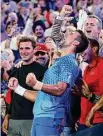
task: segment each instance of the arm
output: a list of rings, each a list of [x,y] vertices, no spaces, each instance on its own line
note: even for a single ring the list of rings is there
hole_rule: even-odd
[[[94,112],[98,111],[99,109],[103,108],[103,94],[102,96],[97,102],[92,109],[93,109]]]
[[[32,102],[35,102],[37,94],[38,91],[36,91],[28,90],[22,87],[18,84],[18,80],[16,78],[12,77],[13,78],[10,78],[8,85],[8,87],[16,93],[22,96],[24,96],[24,97]],[[10,114],[10,106],[9,109],[8,113]],[[10,103],[10,105],[11,105],[11,104]]]
[[[33,73],[29,73],[27,76],[26,81],[27,84],[37,90],[41,90],[46,93],[53,95],[58,96],[62,95],[65,91],[67,87],[68,84],[63,82],[58,82],[56,85],[46,84],[43,83],[38,81]]]
[[[32,102],[35,102],[38,91],[34,91],[26,90],[23,96],[27,99]]]
[[[89,127],[93,126],[92,125],[91,122],[92,124],[93,115],[94,117],[95,112],[102,108],[103,108],[103,94],[102,96],[95,105],[94,105],[89,113],[86,118],[86,123],[85,124]]]
[[[71,6],[69,5],[64,5],[62,11],[61,11],[59,16],[55,19],[55,22],[52,28],[52,34],[51,34],[53,39],[54,39],[55,42],[59,45],[63,44],[64,40],[64,35],[61,31],[61,28],[64,18],[65,17],[71,14],[72,12],[73,11]]]
[[[8,128],[10,115],[8,114],[7,114],[4,119],[2,126],[2,130],[6,135],[8,132]]]
[[[35,13],[36,13],[35,9],[32,9],[30,13],[30,15],[26,23],[26,25],[23,31],[23,35],[29,36],[32,32],[33,21],[37,18],[36,17]]]
[[[49,94],[53,95],[58,96],[62,95],[65,91],[67,87],[67,83],[60,82],[59,81],[57,85],[53,85],[43,84],[42,88],[42,92],[43,91]]]

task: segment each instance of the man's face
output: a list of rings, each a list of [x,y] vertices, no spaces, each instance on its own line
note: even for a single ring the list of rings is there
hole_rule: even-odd
[[[49,59],[49,55],[46,53],[48,52],[38,51],[33,55],[36,57],[36,61],[42,65],[45,66],[47,63]]]
[[[84,26],[84,31],[87,37],[90,38],[98,38],[100,31],[100,29],[98,27],[98,20],[95,18],[88,18]]]
[[[90,62],[93,52],[91,47],[89,45],[88,48],[83,52],[81,56],[82,56],[83,61],[88,63],[89,62]]]
[[[33,58],[34,54],[34,50],[32,46],[32,44],[29,40],[28,42],[21,42],[19,46],[19,49],[20,55],[23,61],[28,62]]]
[[[37,26],[35,29],[35,34],[37,37],[38,38],[42,38],[44,35],[44,31],[42,27],[41,26]]]
[[[65,48],[66,47],[73,45],[76,38],[79,38],[77,37],[81,35],[76,31],[70,31],[68,28],[65,34],[65,39],[63,47]]]

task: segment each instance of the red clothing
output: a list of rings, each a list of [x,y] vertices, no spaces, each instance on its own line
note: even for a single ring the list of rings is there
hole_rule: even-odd
[[[5,100],[7,104],[10,104],[11,102],[11,92],[12,92],[9,88],[6,94]]]
[[[91,92],[97,95],[102,96],[103,94],[103,59],[99,57],[97,57],[93,62],[93,63],[87,66],[84,72],[84,74],[83,78],[87,84]],[[94,105],[94,104],[89,101],[88,99],[82,97],[81,100],[81,112],[80,121],[79,119],[80,124],[85,124],[86,117],[89,112]],[[103,122],[103,114],[102,116],[101,112],[97,111],[99,112],[96,112],[93,119],[93,123],[98,123]]]

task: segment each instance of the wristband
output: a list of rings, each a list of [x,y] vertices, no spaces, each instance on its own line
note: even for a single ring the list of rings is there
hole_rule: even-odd
[[[26,90],[25,88],[24,88],[19,85],[18,85],[14,92],[20,95],[21,96],[23,96]]]
[[[95,104],[100,98],[101,97],[94,94],[92,94],[89,100],[93,103]]]
[[[39,81],[38,80],[33,88],[33,89],[37,90],[41,90],[43,86],[43,83]]]

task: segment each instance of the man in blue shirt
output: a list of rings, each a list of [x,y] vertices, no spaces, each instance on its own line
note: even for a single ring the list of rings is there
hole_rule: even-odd
[[[34,113],[34,119],[32,127],[31,136],[60,136],[61,133],[63,129],[64,122],[65,116],[66,102],[68,98],[69,92],[71,88],[74,83],[76,78],[78,75],[78,65],[76,61],[75,54],[83,51],[87,48],[88,44],[88,41],[86,37],[82,31],[78,30],[79,31],[72,32],[66,31],[65,36],[65,41],[62,47],[62,57],[56,60],[52,66],[48,69],[44,75],[43,81],[41,82],[38,81],[33,73],[30,73],[27,75],[26,82],[29,86],[33,87],[33,89],[39,90],[38,93],[33,111]],[[20,86],[15,78],[12,78],[9,82],[9,87],[13,90],[18,94],[28,99],[33,95],[30,91]],[[69,11],[69,7],[70,6],[66,5],[63,8],[63,13],[60,14],[64,17]]]

